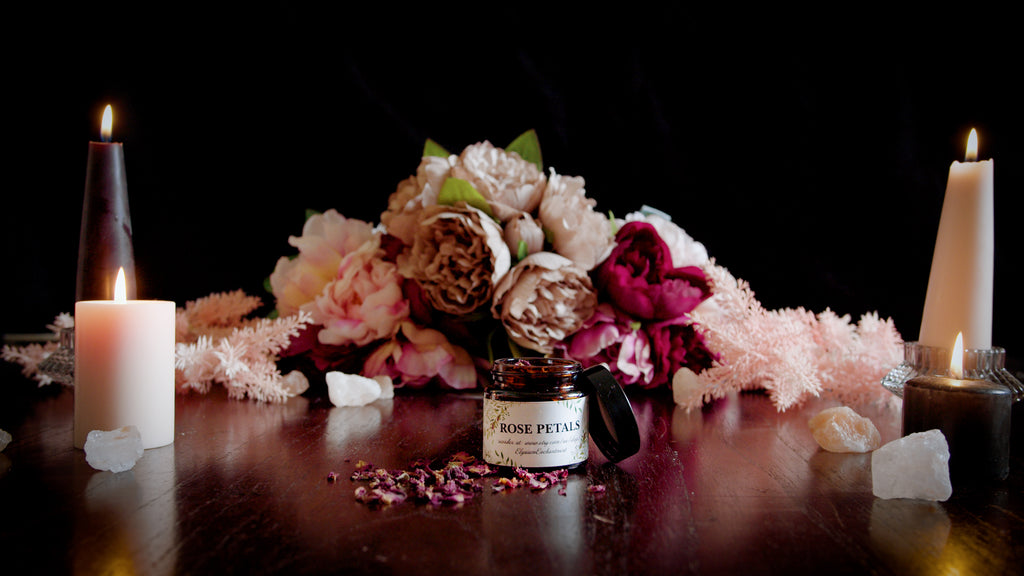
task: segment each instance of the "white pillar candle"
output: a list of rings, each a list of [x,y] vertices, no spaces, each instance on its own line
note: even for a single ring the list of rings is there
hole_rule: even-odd
[[[925,346],[945,347],[955,340],[958,332],[962,331],[964,347],[970,349],[991,349],[993,296],[994,248],[994,166],[992,160],[973,161],[977,154],[977,134],[972,128],[966,163],[954,161],[950,168],[930,274],[922,320],[919,342]]]
[[[125,300],[121,291],[114,300],[77,302],[75,306],[75,366],[74,445],[83,449],[88,433],[93,430],[110,430],[129,425],[137,426],[145,449],[171,444],[174,439],[174,418],[175,390],[174,379],[175,303],[168,301],[140,300]]]

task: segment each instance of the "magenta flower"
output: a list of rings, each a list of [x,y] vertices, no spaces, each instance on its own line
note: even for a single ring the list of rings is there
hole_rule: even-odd
[[[670,251],[653,226],[644,222],[634,221],[626,224],[620,229],[616,237],[617,244],[608,258],[598,267],[595,277],[596,286],[618,307],[638,320],[666,320],[676,318],[688,313],[711,295],[710,285],[703,271],[698,267],[692,266],[673,268]]]
[[[715,354],[709,350],[700,331],[689,319],[682,317],[677,319],[646,325],[645,330],[650,338],[651,348],[651,356],[654,366],[654,374],[650,383],[651,387],[664,385],[671,381],[675,373],[681,368],[686,367],[695,373],[699,373],[710,367],[716,358]]]
[[[621,385],[636,384],[647,386],[653,378],[655,366],[651,358],[651,348],[648,336],[634,320],[608,303],[600,303],[594,313],[574,335],[567,341],[563,351],[565,355],[586,365],[605,363]]]

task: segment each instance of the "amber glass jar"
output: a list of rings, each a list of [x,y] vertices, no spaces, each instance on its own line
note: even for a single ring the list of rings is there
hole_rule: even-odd
[[[494,361],[492,369],[492,385],[485,389],[483,419],[483,453],[485,461],[491,464],[531,469],[574,468],[588,459],[588,392],[579,382],[582,367],[577,361],[553,358],[513,358]]]

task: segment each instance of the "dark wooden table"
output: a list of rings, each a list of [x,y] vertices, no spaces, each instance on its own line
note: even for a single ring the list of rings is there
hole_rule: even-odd
[[[765,395],[746,394],[720,401],[690,415],[675,408],[667,394],[632,396],[643,439],[642,452],[616,466],[594,453],[585,469],[571,475],[564,491],[493,493],[488,489],[460,507],[406,503],[378,510],[356,501],[350,476],[360,458],[388,468],[403,468],[417,458],[443,458],[462,449],[479,455],[481,399],[473,394],[406,394],[362,408],[333,408],[325,397],[298,397],[281,406],[229,400],[223,392],[178,397],[175,444],[147,451],[132,471],[116,474],[93,470],[72,446],[73,391],[53,387],[40,389],[7,370],[0,387],[0,426],[15,437],[0,459],[0,574],[248,574],[252,573],[497,574],[611,574],[740,573],[1003,574],[1024,569],[1024,468],[1015,450],[1010,479],[984,490],[957,490],[947,503],[876,499],[871,492],[870,455],[843,455],[821,452],[808,431],[806,420],[829,403],[814,401],[800,409],[778,414]],[[899,413],[862,409],[878,426],[886,442],[899,436]],[[592,483],[606,486],[605,494],[589,493]],[[326,480],[331,471],[342,475],[337,483]]]

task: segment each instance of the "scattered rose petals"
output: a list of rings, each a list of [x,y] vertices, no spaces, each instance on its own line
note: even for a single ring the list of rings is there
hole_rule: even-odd
[[[361,460],[355,463],[356,468],[351,477],[352,481],[367,482],[365,486],[356,487],[354,494],[356,500],[371,506],[385,506],[403,502],[408,499],[437,506],[445,504],[461,504],[471,499],[482,490],[481,478],[497,476],[498,469],[465,452],[459,452],[450,457],[448,461],[438,467],[434,462],[424,459],[418,459],[412,463],[409,470],[387,470]],[[498,476],[492,485],[492,492],[510,491],[520,487],[527,487],[536,493],[558,486],[560,494],[564,495],[568,477],[568,469],[542,472],[533,472],[517,467],[512,476]],[[332,481],[331,472],[328,476],[328,481]]]

